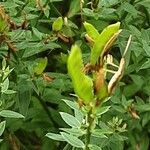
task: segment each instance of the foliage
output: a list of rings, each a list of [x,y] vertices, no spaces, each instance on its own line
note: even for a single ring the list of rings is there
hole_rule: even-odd
[[[0,0],[0,57],[1,61],[6,59],[6,63],[3,62],[1,66],[1,73],[5,73],[6,76],[1,80],[1,86],[0,134],[3,140],[0,145],[0,149],[4,150],[13,149],[23,149],[27,150],[40,149],[45,150],[49,149],[53,150],[62,149],[73,149],[70,145],[79,147],[83,147],[83,139],[79,138],[85,135],[84,127],[85,109],[81,110],[76,102],[76,98],[69,94],[74,93],[75,83],[73,85],[67,70],[67,63],[71,47],[75,44],[80,48],[84,64],[83,65],[87,64],[92,60],[94,65],[98,63],[95,57],[89,56],[93,50],[93,45],[95,40],[99,41],[96,37],[108,26],[115,23],[120,22],[120,28],[123,30],[116,35],[117,39],[115,43],[111,44],[106,48],[113,57],[114,63],[118,65],[126,47],[129,36],[132,35],[132,39],[131,44],[124,58],[126,62],[124,70],[124,75],[120,82],[117,86],[113,95],[110,95],[110,99],[103,104],[97,111],[97,124],[91,139],[92,144],[91,149],[101,149],[106,150],[110,149],[119,150],[126,149],[130,150],[132,149],[149,150],[149,139],[150,109],[149,105],[150,81],[150,75],[149,71],[150,63],[150,4],[149,0],[89,0]],[[104,86],[98,87],[104,92],[93,91],[94,97],[101,99],[107,97],[107,91],[105,87],[109,86],[108,81],[112,80],[112,74],[112,70],[117,71],[117,67],[111,65],[113,61],[110,61],[106,68],[110,73],[107,72],[107,80],[102,80]],[[84,74],[77,72],[84,77],[92,78],[92,82],[97,80],[97,73],[86,73],[88,70],[88,65]],[[88,31],[90,27],[93,28],[93,32]],[[87,95],[83,93],[82,100]],[[84,105],[81,100],[80,106]],[[75,94],[79,95],[76,89]],[[54,138],[53,140],[46,137]],[[96,57],[99,56],[99,51]],[[89,101],[85,103],[87,105]],[[61,142],[54,140],[60,140]]]

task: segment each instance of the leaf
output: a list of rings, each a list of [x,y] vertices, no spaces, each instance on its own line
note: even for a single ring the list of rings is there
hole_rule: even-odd
[[[37,76],[38,75],[42,74],[45,69],[47,65],[48,61],[47,57],[43,58],[38,59],[38,61],[36,67],[34,68],[34,72]]]
[[[112,107],[110,106],[105,106],[98,108],[96,113],[99,118],[100,116],[108,111],[110,111],[108,110]]]
[[[83,123],[82,122],[84,118],[84,115],[81,109],[76,109],[75,111],[74,109],[75,117],[75,118],[79,120],[79,122]]]
[[[90,150],[102,150],[102,148],[96,145],[92,145],[94,144],[90,145],[89,146]]]
[[[84,21],[84,26],[88,35],[95,41],[98,37],[99,35],[99,33],[93,25],[89,23],[85,22]]]
[[[102,54],[105,47],[105,46],[114,35],[115,34],[119,31],[120,23],[121,22],[117,22],[117,23],[110,25],[103,30],[96,40],[94,44],[92,49],[91,50],[91,57],[90,61],[92,65],[95,65],[98,61],[98,59],[101,55]]]
[[[142,104],[144,105],[135,106],[136,110],[138,110],[140,112],[149,112],[150,110],[150,106],[147,104]]]
[[[57,44],[53,42],[49,42],[48,44],[41,43],[43,42],[39,43],[35,42],[36,43],[31,43],[31,45],[29,44],[27,45],[25,51],[23,55],[23,58],[26,58],[34,55],[47,50],[50,49],[60,48],[61,47]]]
[[[7,63],[6,65],[6,61],[3,57],[2,64],[2,70],[5,70]]]
[[[69,107],[75,110],[78,110],[79,108],[76,102],[75,102],[68,100],[62,99]]]
[[[65,141],[62,135],[58,134],[51,133],[47,133],[45,136],[51,139],[58,141]]]
[[[70,55],[69,56],[67,66],[68,64],[68,72],[72,80],[74,88],[75,93],[76,93],[81,100],[83,100],[83,102],[87,104],[88,103],[92,100],[93,100],[94,95],[93,90],[93,83],[91,78],[87,76],[82,72],[83,68],[82,56],[80,48],[76,45],[72,46]]]
[[[19,109],[20,113],[24,115],[25,117],[27,115],[29,106],[30,105],[31,97],[31,89],[29,87],[25,87],[30,90],[22,91],[18,91],[18,101]]]
[[[112,130],[108,129],[95,129],[93,132],[93,134],[98,135],[108,134],[112,134],[114,132]]]
[[[0,111],[0,116],[10,118],[25,118],[23,115],[13,111],[9,110],[4,110]]]
[[[144,50],[148,56],[149,58],[150,56],[150,47],[146,41],[144,40],[142,40],[142,42],[143,46],[142,46]]]
[[[150,68],[150,59],[148,58],[146,62],[139,68],[141,69],[145,69]]]
[[[74,136],[63,132],[60,132],[63,137],[65,140],[67,142],[74,147],[80,148],[84,148],[85,146],[83,142],[81,140]]]
[[[4,121],[0,123],[0,137],[2,135],[5,129],[5,127],[6,121]]]
[[[149,148],[149,142],[150,144],[149,140],[149,136],[147,135],[143,135],[145,136],[142,136],[140,143],[140,150],[148,150]]]
[[[43,33],[39,32],[37,29],[37,28],[32,27],[33,34],[40,40],[42,40],[43,36]]]
[[[72,0],[70,6],[68,14],[68,18],[70,18],[77,14],[78,11],[79,13],[80,9],[80,0]]]
[[[63,23],[63,18],[61,17],[59,17],[53,22],[52,27],[53,32],[54,31],[58,31],[62,29]]]
[[[81,125],[81,123],[73,116],[67,113],[61,112],[60,113],[62,118],[69,126],[79,128]]]
[[[82,129],[78,128],[60,128],[60,130],[64,131],[70,134],[78,137],[84,135],[85,133]]]
[[[102,1],[98,4],[105,7],[110,7],[119,3],[118,0],[100,0]]]
[[[12,90],[8,90],[3,93],[10,95],[8,94],[13,94],[18,92]]]
[[[123,9],[132,15],[135,16],[139,13],[138,12],[135,8],[134,6],[129,3],[126,2],[122,4]]]
[[[9,79],[7,77],[2,84],[1,87],[1,92],[4,93],[8,90],[9,84]]]

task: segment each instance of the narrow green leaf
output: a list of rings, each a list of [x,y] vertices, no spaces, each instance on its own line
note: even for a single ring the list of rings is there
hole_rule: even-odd
[[[145,69],[150,68],[150,58],[148,58],[146,62],[143,64],[142,65],[140,68],[141,69]]]
[[[30,103],[31,99],[31,95],[32,91],[31,93],[31,87],[30,89],[27,85],[25,88],[29,89],[28,90],[22,91],[18,91],[18,104],[20,113],[24,115],[25,117],[27,115]],[[25,82],[22,82],[22,85],[24,83],[25,85]]]
[[[51,139],[58,141],[65,141],[62,135],[58,134],[51,133],[47,133],[45,136]]]
[[[78,129],[81,125],[81,123],[73,116],[67,113],[61,112],[60,113],[62,118],[68,125],[72,127],[77,127]]]
[[[58,31],[62,29],[63,23],[63,18],[61,17],[59,17],[53,22],[52,27],[53,32],[54,31]]]
[[[6,66],[6,61],[3,57],[2,64],[2,70],[5,70]]]
[[[81,140],[74,136],[63,132],[60,132],[63,137],[65,140],[67,142],[74,147],[80,148],[84,148],[85,146],[83,142]]]
[[[83,103],[88,103],[92,100],[93,100],[94,95],[93,90],[93,84],[92,79],[84,74],[82,70],[83,70],[83,66],[81,50],[77,45],[73,45],[75,46],[72,46],[70,56],[69,54],[68,63],[68,72],[72,80],[74,88],[75,93],[79,96],[79,98],[83,100],[85,102]]]
[[[93,132],[93,134],[98,135],[111,134],[113,133],[113,131],[109,129],[95,129]]]
[[[9,84],[9,79],[7,77],[2,84],[1,87],[1,92],[4,93],[8,90]]]
[[[4,110],[0,111],[0,116],[10,118],[23,118],[25,117],[21,114],[10,110]]]
[[[141,105],[135,106],[136,110],[138,110],[140,112],[150,112],[150,106],[146,104]]]
[[[75,117],[75,118],[79,120],[79,122],[83,123],[82,122],[84,118],[84,115],[81,109],[76,109],[75,111],[74,109]]]
[[[75,102],[68,100],[62,99],[69,107],[75,110],[78,110],[79,108],[76,102]]]
[[[40,40],[42,40],[44,34],[40,32],[39,32],[37,28],[32,27],[33,34]]]
[[[149,43],[148,43],[144,40],[142,40],[142,42],[143,46],[142,46],[144,50],[148,56],[149,58],[150,56],[150,48]]]
[[[86,132],[79,128],[60,128],[60,130],[64,131],[70,134],[78,137],[84,135],[85,133]]]
[[[108,112],[111,107],[112,106],[110,106],[104,106],[97,109],[97,115],[98,117],[107,112],[107,110]]]
[[[5,128],[6,121],[4,121],[0,123],[0,137],[3,133]]]
[[[8,90],[3,93],[10,95],[8,94],[13,94],[17,92],[12,90]]]
[[[149,148],[149,142],[150,144],[149,139],[149,135],[146,134],[146,136],[144,133],[144,137],[143,135],[140,142],[140,150],[148,150]]]
[[[25,47],[25,51],[23,55],[23,58],[26,58],[42,52],[47,50],[50,49],[60,48],[61,47],[57,44],[53,42],[48,42],[50,43],[46,44],[42,42],[38,43],[36,42],[31,42],[33,43],[28,43]]]
[[[134,16],[138,16],[137,15],[139,12],[136,10],[134,6],[127,2],[126,2],[122,4],[122,8],[129,13]]]

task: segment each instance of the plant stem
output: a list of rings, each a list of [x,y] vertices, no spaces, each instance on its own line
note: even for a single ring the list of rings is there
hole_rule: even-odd
[[[90,150],[89,147],[91,136],[91,131],[94,120],[93,116],[92,115],[92,108],[91,108],[87,115],[87,118],[86,123],[87,121],[87,126],[85,138],[85,150]]]

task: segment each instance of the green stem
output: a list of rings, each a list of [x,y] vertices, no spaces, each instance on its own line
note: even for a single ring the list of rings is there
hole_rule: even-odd
[[[85,138],[85,149],[83,150],[90,150],[89,147],[91,136],[91,131],[94,121],[94,119],[92,115],[92,107],[91,109],[87,115],[87,121],[86,119],[87,125],[87,126]]]

